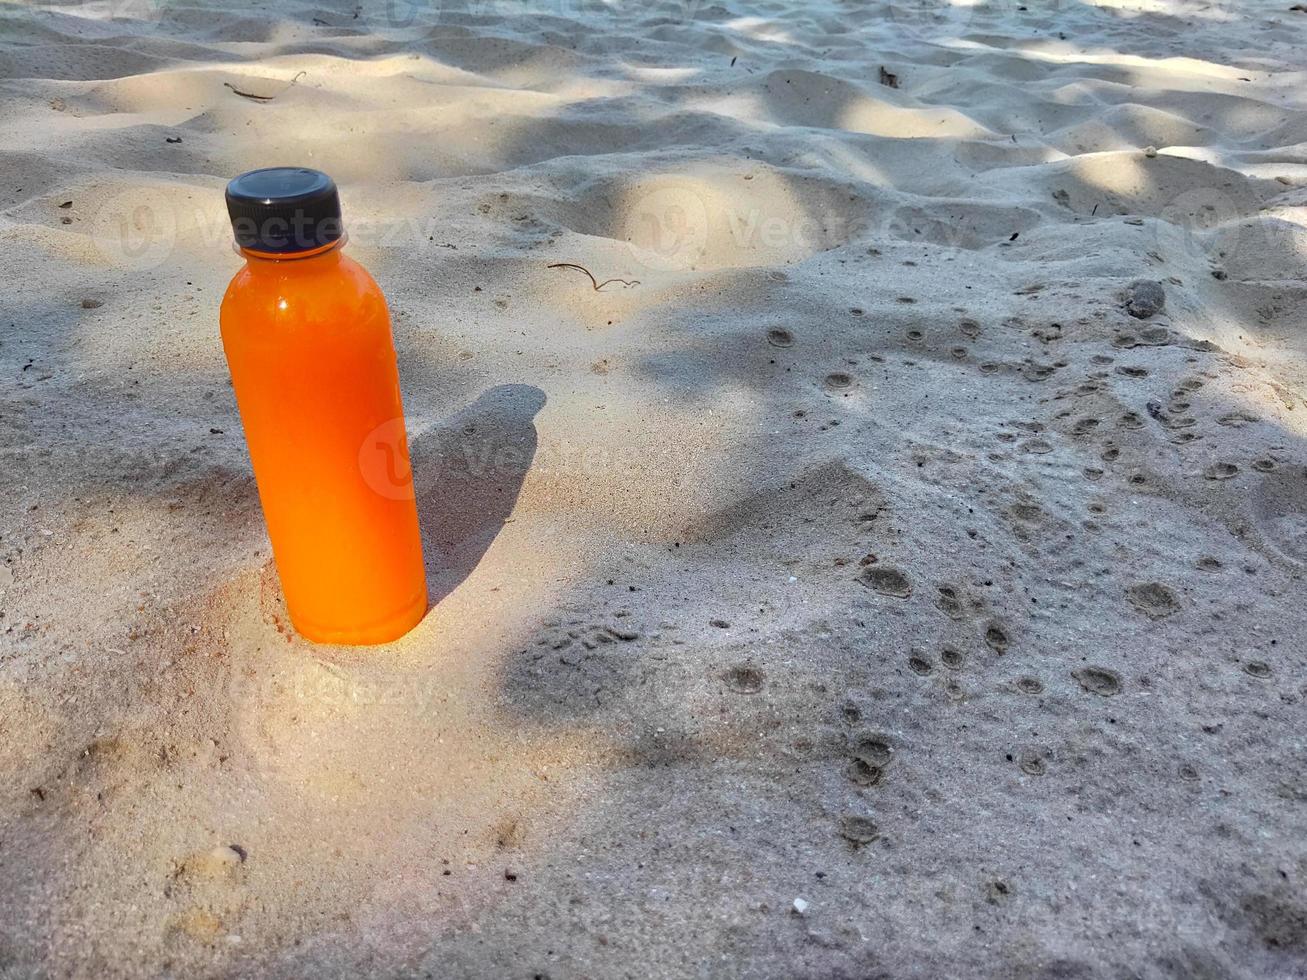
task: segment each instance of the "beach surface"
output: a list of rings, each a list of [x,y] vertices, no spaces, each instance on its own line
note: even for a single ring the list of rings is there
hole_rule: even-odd
[[[1277,2],[1162,0],[636,2],[189,3],[0,4],[0,977],[984,978],[1302,978],[1307,969],[1307,14]],[[289,627],[219,339],[218,302],[237,268],[221,191],[237,172],[275,164],[319,167],[339,183],[352,256],[371,270],[391,304],[433,606],[411,635],[378,648],[313,647]]]

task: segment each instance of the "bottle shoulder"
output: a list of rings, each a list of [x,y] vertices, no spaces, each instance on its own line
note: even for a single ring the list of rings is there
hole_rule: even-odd
[[[339,251],[324,256],[288,261],[251,260],[232,277],[222,301],[221,314],[225,328],[229,320],[257,319],[263,322],[316,324],[329,321],[335,323],[342,321],[367,322],[380,317],[388,320],[384,298],[378,285],[362,265]]]

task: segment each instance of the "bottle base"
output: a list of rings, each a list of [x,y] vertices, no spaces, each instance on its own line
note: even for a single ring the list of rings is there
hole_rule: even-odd
[[[359,646],[384,644],[398,639],[405,635],[423,619],[428,609],[427,593],[424,585],[422,593],[398,612],[378,622],[373,622],[362,626],[334,627],[307,622],[290,612],[292,624],[297,633],[311,642],[318,644]]]

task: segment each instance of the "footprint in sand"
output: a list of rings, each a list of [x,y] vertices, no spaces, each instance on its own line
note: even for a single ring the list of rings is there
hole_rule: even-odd
[[[941,662],[947,669],[956,671],[962,669],[965,663],[965,655],[960,651],[955,648],[946,646],[941,650],[940,657]]]
[[[1164,411],[1160,402],[1153,400],[1149,400],[1145,407],[1150,417],[1157,421],[1164,427],[1170,430],[1175,431],[1193,427],[1197,422],[1196,418],[1180,414],[1184,409],[1175,410],[1175,406],[1167,406],[1171,411]]]
[[[824,382],[825,386],[834,391],[846,391],[854,386],[854,380],[852,376],[844,372],[832,372],[825,377]]]
[[[852,783],[861,787],[870,787],[879,783],[882,775],[881,769],[871,765],[861,758],[854,758],[849,761],[846,774]]]
[[[1243,665],[1244,672],[1254,677],[1261,679],[1265,679],[1272,676],[1272,668],[1264,662],[1260,661],[1249,661]]]
[[[602,646],[616,642],[627,643],[639,639],[640,635],[638,631],[622,625],[616,626],[601,624],[586,625],[581,621],[570,621],[566,626],[560,622],[546,624],[548,628],[536,641],[536,645],[543,646],[555,651],[565,651],[575,644],[592,651]]]
[[[860,847],[876,840],[881,835],[878,826],[870,819],[856,815],[846,815],[841,818],[839,829],[840,835],[856,847]]]
[[[1181,607],[1178,597],[1170,588],[1159,582],[1138,583],[1129,587],[1126,592],[1127,599],[1135,608],[1152,619],[1161,619],[1178,612]]]
[[[238,845],[220,845],[210,849],[193,853],[175,863],[172,876],[175,881],[191,882],[200,880],[221,881],[234,879],[241,866],[248,859],[244,848]]]
[[[767,333],[766,338],[768,343],[774,347],[783,348],[787,348],[792,346],[794,342],[794,337],[788,330],[781,328],[772,328]]]
[[[1258,527],[1268,544],[1286,557],[1302,562],[1307,562],[1307,467],[1296,466],[1277,469],[1265,477],[1252,495],[1251,510]]]
[[[990,622],[987,626],[984,638],[987,645],[1001,655],[1006,652],[1010,641],[1008,633],[1001,623],[995,620]]]
[[[1017,679],[1014,683],[1015,688],[1021,693],[1029,695],[1038,695],[1043,693],[1044,687],[1042,683],[1037,678],[1030,676],[1024,676]]]
[[[1120,676],[1115,672],[1106,668],[1091,666],[1072,671],[1072,675],[1084,690],[1095,695],[1107,697],[1119,694],[1123,687]]]
[[[747,664],[730,666],[723,674],[722,678],[728,688],[735,693],[744,694],[756,694],[762,690],[765,680],[765,674],[761,669]]]
[[[913,653],[909,656],[908,663],[909,668],[915,673],[921,676],[927,676],[933,673],[934,667],[932,662],[922,653],[918,651]]]
[[[986,894],[987,900],[990,904],[999,905],[1009,900],[1013,894],[1013,888],[1008,882],[1000,879],[990,882],[986,887]]]
[[[1113,346],[1119,349],[1132,349],[1138,347],[1157,347],[1169,345],[1171,338],[1170,332],[1167,328],[1158,326],[1146,328],[1137,333],[1123,332],[1116,335],[1112,342]]]
[[[1237,475],[1239,471],[1238,466],[1234,464],[1225,462],[1216,462],[1207,467],[1204,471],[1203,476],[1209,480],[1218,481],[1230,479]]]
[[[852,757],[863,761],[868,765],[878,769],[883,769],[888,766],[894,755],[893,743],[889,736],[876,732],[859,735],[854,741],[850,753]]]
[[[1043,523],[1045,516],[1045,512],[1038,504],[1027,502],[1019,502],[1011,505],[1010,512],[1013,517],[1020,521],[1034,524]]]
[[[1025,365],[1021,370],[1022,377],[1031,382],[1041,382],[1051,377],[1056,369],[1054,365],[1046,365],[1032,362]]]
[[[1046,749],[1026,749],[1020,753],[1018,760],[1019,768],[1028,775],[1037,776],[1045,774],[1048,767],[1048,758],[1050,754]]]
[[[951,619],[958,620],[963,619],[964,611],[961,600],[955,587],[947,584],[938,585],[938,595],[936,601],[937,607],[947,616]]]
[[[876,785],[881,781],[884,770],[892,759],[893,751],[888,737],[878,734],[862,735],[854,741],[849,751],[850,758],[845,774],[856,786],[867,787]]]
[[[902,571],[893,567],[876,565],[872,565],[865,568],[857,577],[860,583],[878,593],[897,598],[908,598],[911,594],[912,590],[910,581]]]

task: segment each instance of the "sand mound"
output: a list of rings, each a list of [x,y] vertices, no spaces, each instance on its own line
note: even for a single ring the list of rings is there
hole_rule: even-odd
[[[534,10],[493,2],[226,5],[125,0],[0,8],[0,252],[8,299],[0,320],[0,918],[0,971],[9,976],[1295,977],[1307,961],[1303,577],[1307,564],[1307,272],[1302,64],[1307,18],[1280,2],[868,3],[553,3]],[[220,192],[235,172],[279,163],[321,166],[340,182],[353,254],[376,274],[392,308],[434,607],[413,634],[384,649],[313,648],[292,634],[283,606],[217,333],[217,302],[235,268]]]

